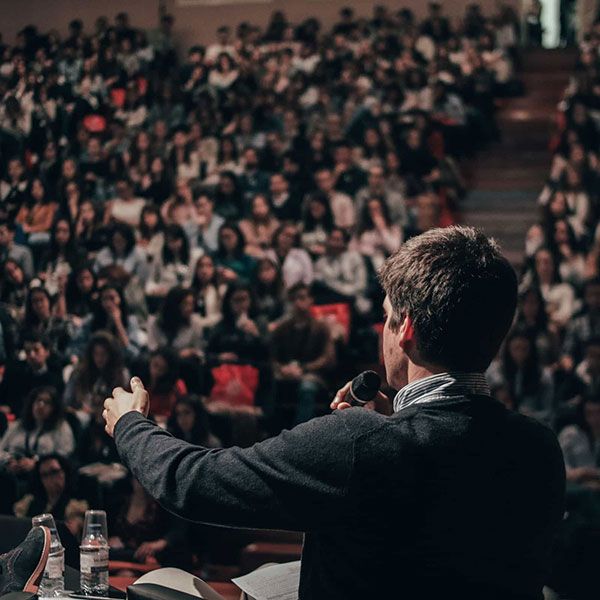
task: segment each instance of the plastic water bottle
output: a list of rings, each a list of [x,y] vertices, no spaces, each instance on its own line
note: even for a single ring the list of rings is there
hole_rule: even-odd
[[[109,575],[108,566],[109,548],[108,543],[103,534],[102,525],[98,524],[90,524],[80,546],[80,582],[81,590],[86,594],[107,596],[109,587]]]
[[[51,514],[43,514],[32,518],[32,526],[45,526],[50,530],[51,536],[51,541],[49,557],[40,584],[38,594],[39,598],[47,598],[64,596],[64,549],[57,531],[54,519]]]

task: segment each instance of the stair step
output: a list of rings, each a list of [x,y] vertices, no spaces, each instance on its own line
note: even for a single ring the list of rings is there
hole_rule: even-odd
[[[504,253],[514,266],[518,267],[523,263],[525,235],[530,226],[541,218],[537,199],[550,171],[551,157],[548,143],[557,130],[557,107],[577,60],[577,51],[572,49],[564,50],[527,49],[522,52],[522,68],[520,74],[525,90],[525,95],[518,98],[509,98],[499,104],[496,117],[502,140],[492,144],[462,165],[471,190],[467,197],[461,202],[461,221],[478,228],[499,241]]]

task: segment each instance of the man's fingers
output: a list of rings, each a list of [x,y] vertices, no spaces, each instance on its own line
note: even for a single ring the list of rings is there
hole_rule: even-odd
[[[346,383],[343,387],[338,390],[331,404],[331,408],[336,408],[339,404],[339,403],[343,401],[350,390],[351,386],[351,381]]]
[[[120,394],[125,393],[125,390],[121,387],[116,387],[118,388],[114,388],[112,392],[112,396],[115,397]]]
[[[132,376],[130,383],[132,391],[135,392],[139,390],[144,391],[144,387],[143,383],[139,377],[135,376],[133,378]]]
[[[146,417],[148,416],[149,408],[149,399],[148,394],[144,387],[143,383],[139,377],[133,377],[130,382],[131,387],[134,397],[135,403],[137,404],[136,408],[140,409]]]

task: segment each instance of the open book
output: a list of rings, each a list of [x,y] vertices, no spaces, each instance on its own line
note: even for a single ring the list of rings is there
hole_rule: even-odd
[[[222,596],[216,592],[203,580],[182,570],[174,568],[163,568],[145,574],[136,581],[128,590],[128,596],[137,600],[192,600],[198,598],[205,600],[224,600]],[[291,563],[267,565],[239,578],[232,580],[242,591],[242,600],[297,600],[300,571],[300,560]],[[160,593],[161,588],[166,589],[164,594]]]

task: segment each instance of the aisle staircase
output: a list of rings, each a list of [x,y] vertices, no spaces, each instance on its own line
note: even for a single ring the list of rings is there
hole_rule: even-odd
[[[498,123],[502,138],[464,164],[471,191],[462,204],[461,222],[480,228],[499,241],[505,253],[517,268],[522,264],[525,235],[528,228],[538,217],[536,200],[549,173],[551,156],[548,146],[552,133],[556,130],[556,108],[575,66],[576,54],[571,50],[529,50],[523,52],[523,64],[520,75],[525,85],[525,96],[507,100],[498,113]]]

